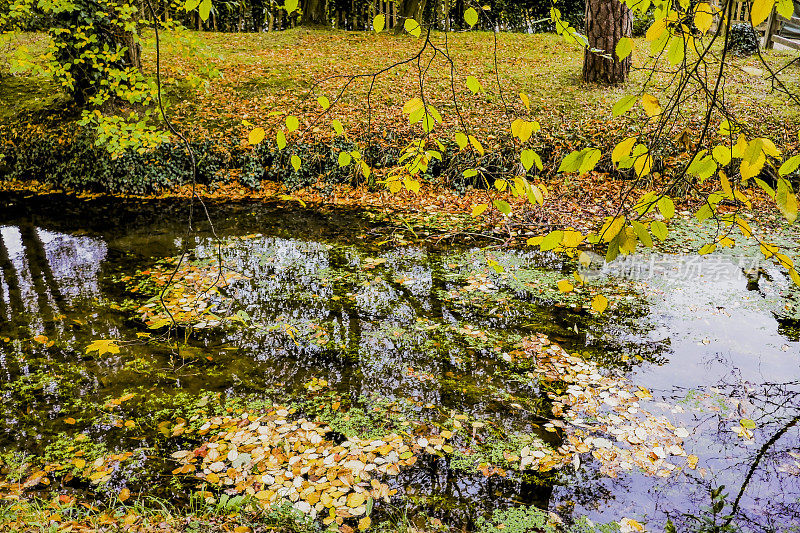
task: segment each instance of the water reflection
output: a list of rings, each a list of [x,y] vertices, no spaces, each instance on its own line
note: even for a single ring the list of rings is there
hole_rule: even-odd
[[[542,307],[528,290],[492,271],[478,250],[444,251],[412,246],[384,251],[276,231],[238,241],[224,249],[225,261],[245,277],[227,290],[232,312],[243,311],[249,319],[242,327],[196,333],[190,340],[193,359],[162,346],[139,343],[137,334],[147,331],[128,310],[119,308],[124,293],[112,276],[133,271],[131,254],[142,269],[152,266],[152,255],[172,255],[180,232],[170,223],[149,230],[160,238],[157,250],[145,248],[142,227],[83,235],[56,219],[51,226],[38,227],[23,220],[0,227],[0,317],[0,371],[4,398],[1,447],[28,446],[40,452],[47,437],[66,428],[62,419],[128,390],[152,396],[209,390],[238,394],[273,390],[280,402],[300,390],[311,377],[323,377],[355,403],[366,397],[415,402],[418,413],[434,423],[459,412],[494,425],[501,434],[541,432],[542,397],[538,384],[511,379],[499,356],[517,337],[544,330],[571,348],[607,356],[603,363],[638,354],[644,358],[623,364],[632,382],[650,389],[674,424],[694,429],[685,450],[699,457],[698,467],[664,480],[632,472],[613,479],[603,476],[590,456],[581,457],[581,468],[543,484],[454,470],[445,459],[431,459],[404,473],[395,481],[414,509],[450,522],[468,525],[475,517],[496,507],[530,503],[567,514],[587,514],[598,521],[618,520],[625,516],[649,522],[655,531],[668,517],[685,529],[709,502],[709,489],[725,483],[732,505],[741,486],[747,487],[736,505],[737,520],[753,531],[785,530],[799,525],[800,465],[797,417],[800,404],[800,343],[782,335],[771,304],[785,287],[780,273],[767,270],[756,291],[738,264],[723,276],[679,276],[687,271],[680,258],[665,258],[663,273],[641,282],[647,316],[636,319],[643,328],[620,316],[615,322],[592,322],[581,309]],[[129,446],[130,442],[114,436],[112,426],[89,411],[82,429],[110,445]],[[84,348],[96,338],[114,338],[131,344],[122,353],[88,357]],[[509,251],[498,262],[532,267],[542,259],[531,252]],[[262,226],[265,219],[294,224],[290,216],[260,214],[254,226],[231,227],[228,233],[239,236]],[[192,259],[213,257],[217,247],[205,238],[196,238]],[[731,430],[744,419],[757,422],[752,442]],[[470,303],[449,296],[470,285],[482,300]]]

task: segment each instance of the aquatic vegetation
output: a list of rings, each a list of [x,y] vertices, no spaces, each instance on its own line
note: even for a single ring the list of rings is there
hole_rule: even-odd
[[[221,296],[221,291],[235,281],[244,278],[241,274],[232,271],[224,265],[220,266],[218,259],[211,258],[200,261],[192,261],[183,257],[176,257],[163,260],[150,269],[138,273],[138,277],[123,277],[121,281],[131,283],[134,289],[142,286],[142,277],[146,276],[146,286],[150,286],[158,293],[136,310],[149,328],[155,329],[176,324],[197,329],[220,326],[224,321],[242,319],[231,311],[230,301]]]

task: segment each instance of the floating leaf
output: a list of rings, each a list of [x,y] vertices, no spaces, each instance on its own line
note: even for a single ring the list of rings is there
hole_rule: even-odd
[[[85,350],[87,354],[91,352],[96,351],[98,355],[102,355],[108,353],[112,354],[116,354],[120,352],[120,349],[115,340],[97,340],[88,345]]]

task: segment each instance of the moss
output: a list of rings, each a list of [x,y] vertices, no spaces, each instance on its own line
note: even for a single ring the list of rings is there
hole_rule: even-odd
[[[52,81],[45,78],[32,76],[0,76],[0,125],[33,121],[38,122],[60,116],[66,111],[69,100]]]

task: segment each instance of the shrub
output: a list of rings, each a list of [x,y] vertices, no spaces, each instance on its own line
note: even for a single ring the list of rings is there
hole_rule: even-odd
[[[731,25],[728,36],[727,46],[730,51],[732,51],[738,55],[747,56],[757,53],[759,49],[759,35],[750,23],[736,23]]]

